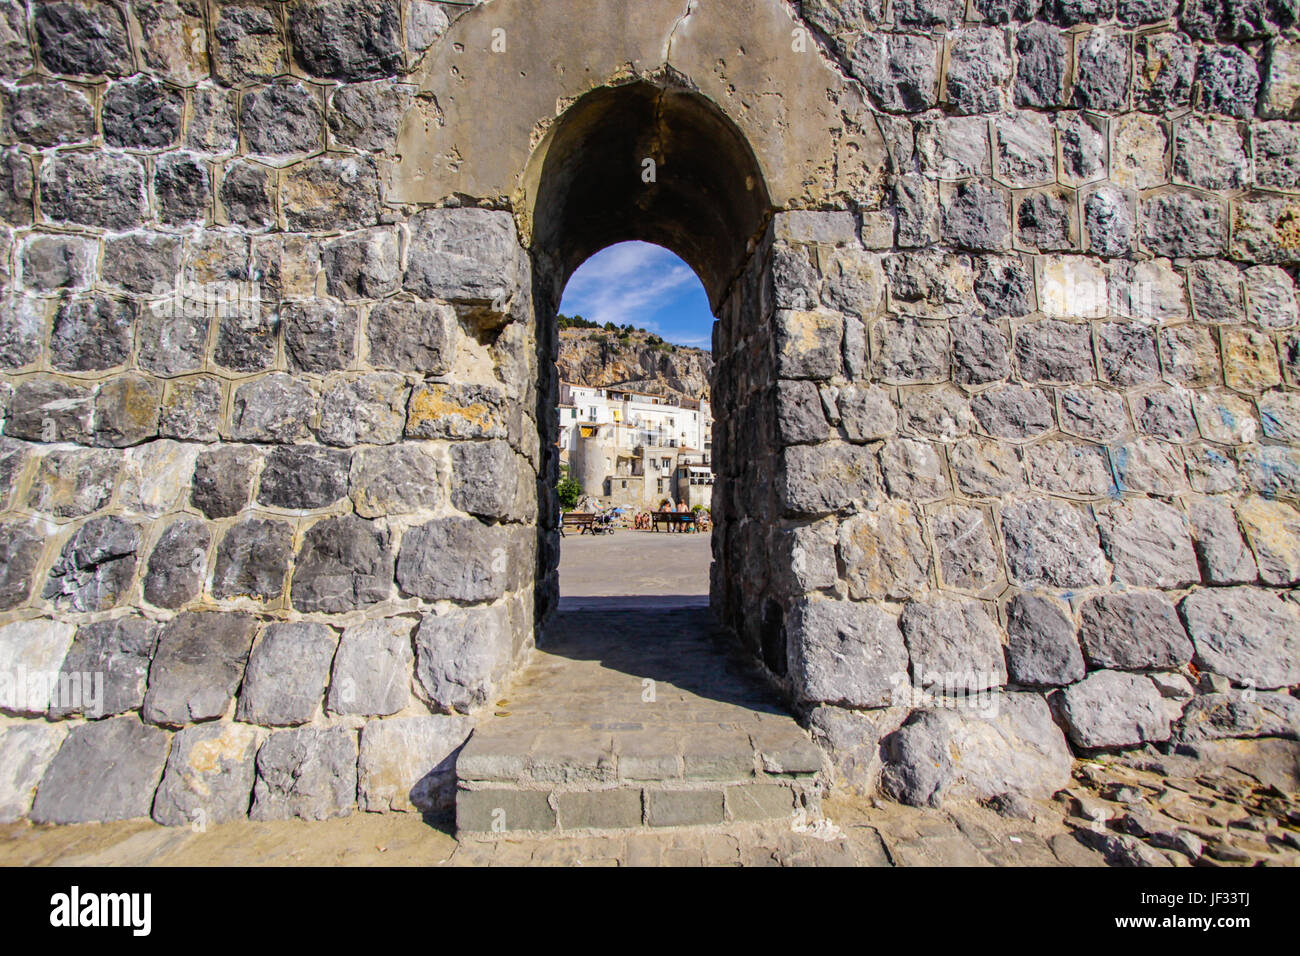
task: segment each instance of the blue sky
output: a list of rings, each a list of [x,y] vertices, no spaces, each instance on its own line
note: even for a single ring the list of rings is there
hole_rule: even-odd
[[[602,324],[612,322],[620,326],[628,323],[652,332],[673,343],[710,349],[713,320],[704,288],[691,268],[677,256],[664,248],[644,242],[626,242],[607,247],[584,262],[568,281],[559,312],[571,316],[579,315]]]

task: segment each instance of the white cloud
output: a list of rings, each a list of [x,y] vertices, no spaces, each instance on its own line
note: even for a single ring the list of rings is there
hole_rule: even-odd
[[[579,315],[598,323],[632,324],[650,331],[659,331],[652,317],[673,297],[687,291],[699,281],[691,269],[670,252],[657,246],[640,242],[628,242],[607,248],[589,259],[574,273],[565,289],[561,311],[568,315]]]

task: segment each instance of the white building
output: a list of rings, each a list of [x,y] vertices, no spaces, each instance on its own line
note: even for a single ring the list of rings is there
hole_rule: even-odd
[[[712,414],[708,401],[669,398],[622,388],[597,388],[561,383],[558,413],[561,460],[570,465],[571,473],[583,486],[585,493],[608,499],[609,503],[653,508],[665,500],[707,505],[711,487]],[[689,462],[694,470],[690,481],[680,482],[679,467]]]

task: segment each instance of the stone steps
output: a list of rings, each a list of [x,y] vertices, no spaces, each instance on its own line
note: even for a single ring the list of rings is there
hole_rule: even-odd
[[[670,610],[574,611],[558,614],[545,643],[499,703],[495,715],[480,723],[457,760],[456,822],[458,833],[493,836],[700,826],[791,818],[801,810],[816,813],[824,758],[807,734],[719,640],[706,608]]]

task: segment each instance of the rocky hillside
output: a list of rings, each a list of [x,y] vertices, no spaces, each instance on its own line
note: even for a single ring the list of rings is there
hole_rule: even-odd
[[[682,395],[693,398],[708,397],[712,357],[709,351],[671,344],[643,331],[568,328],[561,330],[558,365],[560,380],[595,387],[623,386],[658,395]]]

